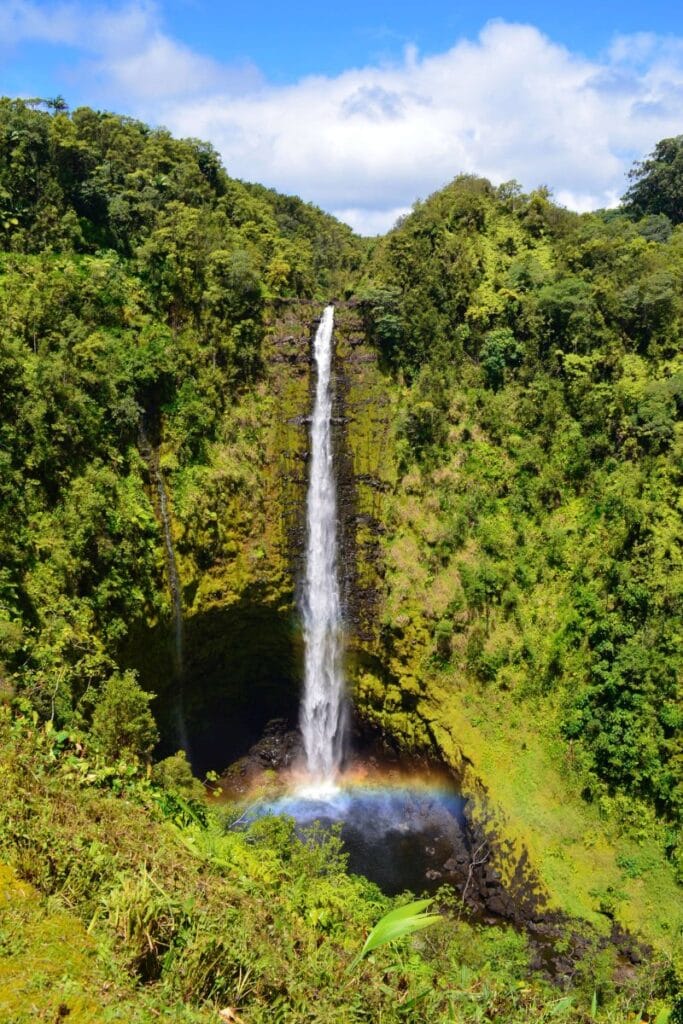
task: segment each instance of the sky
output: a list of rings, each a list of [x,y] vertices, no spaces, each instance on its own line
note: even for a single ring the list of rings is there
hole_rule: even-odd
[[[576,0],[571,5],[528,2],[473,3],[348,0],[345,5],[156,0],[44,3],[37,0],[0,0],[0,95],[64,97],[72,108],[84,104],[135,116],[181,135],[208,139],[218,149],[230,174],[300,195],[368,234],[385,231],[414,204],[462,172],[484,174],[496,184],[515,178],[526,189],[549,185],[557,201],[577,211],[615,205],[627,187],[626,171],[664,137],[683,133],[683,6],[670,0],[646,3]]]

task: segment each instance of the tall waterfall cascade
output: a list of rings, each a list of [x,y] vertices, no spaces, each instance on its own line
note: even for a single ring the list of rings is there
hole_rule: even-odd
[[[347,711],[342,660],[343,654],[341,601],[337,569],[337,501],[332,442],[332,396],[331,379],[333,348],[334,306],[325,307],[314,341],[314,356],[317,374],[310,438],[311,449],[309,485],[307,500],[307,532],[305,574],[302,604],[305,650],[304,692],[300,720],[309,777],[317,784],[333,785],[343,758],[347,727]]]

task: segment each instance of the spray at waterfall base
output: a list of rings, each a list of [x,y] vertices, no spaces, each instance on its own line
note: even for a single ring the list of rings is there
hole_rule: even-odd
[[[239,828],[267,815],[283,815],[294,819],[298,835],[305,840],[315,822],[327,830],[338,828],[348,860],[349,870],[374,880],[386,893],[433,891],[446,882],[461,890],[471,861],[463,801],[446,772],[382,758],[373,752],[366,752],[339,774],[335,783],[312,784],[301,762],[277,771],[264,767],[258,770],[245,757],[221,779],[224,797],[240,809]]]

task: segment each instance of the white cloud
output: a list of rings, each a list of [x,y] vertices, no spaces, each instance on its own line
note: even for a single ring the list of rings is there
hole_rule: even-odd
[[[83,55],[81,60],[63,71],[66,84],[87,80],[94,103],[104,99],[109,107],[120,108],[122,103],[138,107],[142,104],[178,97],[186,98],[209,92],[227,94],[237,89],[252,88],[261,83],[261,76],[253,65],[229,67],[194,51],[164,34],[160,9],[152,0],[133,2],[117,8],[77,3],[46,6],[27,0],[6,0],[0,3],[0,48],[5,50],[31,40],[75,49]]]
[[[89,64],[89,70],[97,77],[100,88],[104,87],[108,93],[115,84],[119,99],[132,100],[138,105],[176,97],[200,96],[209,91],[221,90],[224,95],[248,87],[252,88],[260,83],[260,76],[254,67],[248,65],[229,69],[210,59],[200,55],[157,32],[140,47],[130,50],[118,49]],[[151,107],[150,117],[154,119],[154,111]]]
[[[388,209],[346,208],[340,209],[331,209],[330,212],[340,220],[348,224],[358,232],[369,235],[383,234],[394,226],[399,218],[410,212],[410,205]]]
[[[334,77],[304,78],[294,86],[262,88],[231,99],[209,94],[168,108],[164,119],[177,131],[209,137],[221,152],[231,173],[303,195],[340,215],[358,229],[371,233],[383,229],[418,196],[423,197],[461,172],[481,173],[497,183],[515,177],[528,189],[544,182],[553,188],[559,201],[579,211],[615,204],[626,187],[625,174],[633,159],[649,151],[659,138],[681,131],[680,111],[683,88],[683,47],[680,40],[622,36],[602,59],[591,61],[558,46],[533,27],[492,21],[475,41],[462,40],[444,54],[422,58],[412,49],[400,65],[353,69]]]
[[[253,67],[230,68],[192,51],[165,34],[159,10],[153,3],[134,3],[122,8],[86,8],[71,4],[46,8],[22,0],[0,1],[0,38],[16,42],[30,38],[81,48],[85,62],[70,73],[88,75],[98,94],[94,100],[168,126],[181,134],[209,138],[221,153],[230,173],[301,195],[342,217],[358,229],[373,233],[389,226],[419,196],[425,196],[461,172],[483,173],[496,183],[515,177],[527,188],[548,183],[562,203],[579,210],[614,204],[626,186],[625,173],[634,158],[642,157],[663,136],[680,133],[683,92],[683,39],[643,34],[617,37],[602,57],[591,61],[556,44],[533,27],[491,21],[475,40],[460,39],[448,52],[421,58],[414,47],[407,47],[402,63],[350,69],[334,77],[307,77],[288,87],[267,85]]]
[[[609,50],[609,58],[616,63],[628,63],[637,64],[649,59],[658,47],[658,38],[654,33],[646,32],[640,32],[627,35],[616,35]]]
[[[118,48],[124,49],[140,45],[158,21],[158,10],[153,3],[135,3],[116,9],[99,6],[87,6],[77,3],[65,3],[46,6],[27,0],[4,0],[0,5],[0,40],[5,48],[28,41],[36,41],[77,47],[87,51]]]

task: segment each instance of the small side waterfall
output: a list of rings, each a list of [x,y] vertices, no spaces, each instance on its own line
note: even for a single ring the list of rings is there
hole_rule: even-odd
[[[166,557],[166,561],[173,612],[174,632],[174,667],[176,678],[181,679],[183,675],[183,652],[184,644],[183,621],[181,595],[179,578],[172,539],[167,495],[161,471],[157,468],[156,475],[157,490]]]
[[[174,715],[178,742],[182,749],[189,753],[189,742],[185,720],[183,690],[184,668],[184,635],[182,601],[180,581],[173,544],[167,494],[159,462],[158,451],[152,447],[142,421],[139,425],[140,448],[148,463],[151,481],[156,489],[158,501],[157,507],[162,529],[167,574],[173,614],[173,667],[177,690],[175,701]]]
[[[337,502],[333,460],[331,421],[332,417],[331,371],[333,347],[334,307],[330,305],[325,309],[315,337],[314,352],[317,374],[315,397],[311,428],[311,450],[310,475],[307,502],[307,537],[305,579],[302,606],[305,647],[304,694],[301,711],[301,724],[309,776],[317,782],[333,783],[342,762],[347,729],[347,712],[342,661],[342,624],[340,595],[337,571]]]
[[[160,468],[157,468],[156,477],[160,514],[162,522],[167,569],[173,612],[174,638],[174,669],[178,687],[176,695],[174,713],[178,741],[182,750],[189,754],[190,748],[185,719],[184,706],[184,636],[182,603],[180,582],[172,539],[167,495]]]

